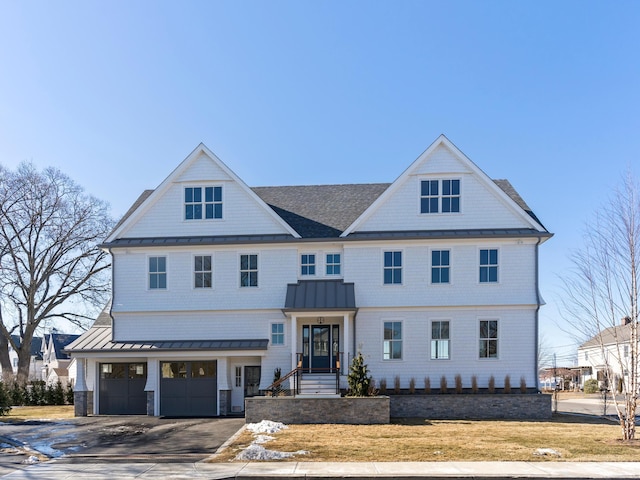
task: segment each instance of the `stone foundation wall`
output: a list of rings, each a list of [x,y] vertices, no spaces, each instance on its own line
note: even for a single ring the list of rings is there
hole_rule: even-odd
[[[90,415],[93,415],[93,392],[89,391],[74,391],[74,416],[78,417]]]
[[[154,416],[155,414],[155,392],[153,391],[146,391],[146,412],[148,416]]]
[[[390,417],[416,417],[434,419],[547,419],[552,417],[551,395],[533,394],[448,394],[444,395],[394,395],[390,397]]]
[[[219,390],[219,416],[225,416],[231,414],[231,390]]]
[[[357,398],[353,397],[331,398],[264,397],[245,398],[245,423],[257,423],[263,420],[269,420],[292,424],[388,424],[390,419],[390,413],[389,397],[377,397]]]

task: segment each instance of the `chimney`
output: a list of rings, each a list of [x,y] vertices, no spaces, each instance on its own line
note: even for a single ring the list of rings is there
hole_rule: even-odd
[[[627,325],[631,323],[631,318],[628,316],[624,317],[623,317],[621,321],[621,325],[623,326]]]

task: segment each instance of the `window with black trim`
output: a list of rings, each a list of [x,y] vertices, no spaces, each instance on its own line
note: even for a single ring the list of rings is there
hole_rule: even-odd
[[[385,360],[391,360],[402,359],[402,322],[398,321],[384,322],[383,358]]]
[[[449,320],[443,320],[441,321],[432,321],[431,348],[431,359],[449,359],[449,349],[450,335]]]
[[[480,320],[479,325],[479,358],[497,358],[498,354],[498,320]]]

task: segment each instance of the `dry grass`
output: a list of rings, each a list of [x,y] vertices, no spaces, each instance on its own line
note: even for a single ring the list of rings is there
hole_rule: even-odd
[[[0,417],[0,422],[20,422],[30,420],[38,420],[47,419],[52,420],[69,419],[74,417],[74,407],[67,405],[65,406],[21,406],[13,407],[8,415]]]
[[[330,462],[389,461],[543,461],[551,460],[568,461],[640,461],[640,443],[625,444],[617,440],[621,435],[618,425],[596,419],[559,415],[548,421],[447,421],[409,420],[389,425],[290,425],[288,429],[274,435],[276,439],[264,445],[266,449],[287,452],[302,450],[310,451],[308,455],[294,457],[290,461],[326,461]],[[232,461],[240,450],[248,446],[252,439],[250,432],[244,431],[215,461]],[[539,457],[532,454],[539,448],[550,448],[561,453],[561,458]]]

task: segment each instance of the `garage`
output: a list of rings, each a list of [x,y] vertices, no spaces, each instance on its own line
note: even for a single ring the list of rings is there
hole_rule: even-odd
[[[146,395],[145,388],[147,377],[147,363],[100,363],[99,367],[100,371],[99,394],[99,413],[106,415],[146,415]]]
[[[173,361],[171,362],[160,362],[161,377],[160,382],[160,415],[164,416],[201,417],[217,415],[217,361]]]

